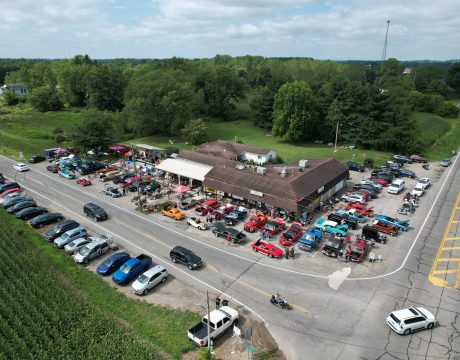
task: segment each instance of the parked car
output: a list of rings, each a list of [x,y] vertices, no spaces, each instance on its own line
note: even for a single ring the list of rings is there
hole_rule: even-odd
[[[167,270],[163,267],[157,264],[156,266],[148,270],[142,274],[133,282],[132,286],[132,290],[134,294],[141,295],[146,295],[148,292],[150,290],[157,285],[166,281],[169,275]]]
[[[18,219],[25,220],[29,220],[37,216],[47,213],[49,211],[45,208],[39,207],[30,207],[22,210],[16,213],[16,218]]]
[[[349,246],[346,253],[346,257],[351,261],[356,262],[362,262],[367,252],[369,247],[368,242],[364,239],[359,239],[354,242],[354,244],[350,245]]]
[[[374,189],[370,186],[362,184],[356,184],[354,185],[353,186],[353,191],[356,192],[365,192],[368,196],[369,197],[373,199],[377,198],[379,193]]]
[[[2,194],[6,191],[10,189],[17,188],[21,188],[19,184],[15,182],[10,182],[12,183],[7,183],[0,186],[0,194]]]
[[[67,231],[59,237],[54,240],[54,245],[60,249],[74,240],[87,235],[87,230],[82,227],[78,227]]]
[[[396,218],[394,218],[381,214],[376,217],[376,220],[382,222],[392,225],[401,230],[406,231],[409,229],[409,221],[407,220],[400,220]]]
[[[50,165],[46,167],[46,170],[56,174],[59,173],[60,169],[60,166],[58,165]]]
[[[121,252],[113,254],[105,259],[97,266],[96,271],[99,275],[106,276],[111,274],[117,270],[118,270],[120,266],[130,259],[132,257],[126,252]]]
[[[330,238],[326,240],[326,242],[321,251],[323,254],[329,257],[333,257],[336,258],[343,245],[343,238],[334,237],[330,237]]]
[[[214,219],[219,220],[226,216],[229,213],[234,209],[234,206],[232,204],[224,203],[222,204],[211,212],[211,217]]]
[[[262,228],[261,231],[265,231],[271,236],[272,236],[283,230],[285,226],[283,219],[278,217],[273,220],[267,220],[267,221]]]
[[[138,186],[140,190],[141,189],[144,187],[148,186],[150,183],[151,182],[143,181],[138,182],[134,181],[134,182],[126,186],[126,189],[130,192],[134,192],[138,190]],[[124,186],[123,184],[122,187]]]
[[[115,283],[119,285],[123,285],[127,283],[137,277],[142,273],[147,270],[152,263],[152,258],[144,254],[141,254],[135,258],[132,258],[127,261],[117,270],[112,274],[112,279]]]
[[[98,205],[97,205],[93,203],[86,203],[83,208],[83,212],[89,217],[93,218],[97,221],[101,221],[105,220],[109,217],[108,216],[104,209]]]
[[[293,222],[288,230],[283,233],[280,238],[280,244],[284,246],[290,246],[298,240],[301,236],[303,231],[302,226],[302,224],[298,222]]]
[[[365,225],[362,230],[362,237],[363,237],[368,240],[374,241],[380,243],[385,243],[387,242],[387,238],[385,235],[381,235],[379,231],[375,228],[371,226],[367,225]]]
[[[430,179],[426,177],[423,177],[418,180],[418,184],[419,184],[423,185],[425,190],[431,186],[431,184]]]
[[[12,206],[7,209],[7,212],[11,214],[15,214],[20,211],[26,208],[33,207],[37,207],[37,203],[33,200],[25,200],[27,201],[22,201]]]
[[[405,156],[401,155],[394,155],[393,158],[393,160],[397,162],[406,163],[410,164],[413,163],[413,160]]]
[[[388,186],[387,191],[388,193],[397,195],[403,191],[405,187],[405,183],[404,180],[398,179],[396,179],[392,181],[392,183]]]
[[[33,201],[33,198],[29,197],[22,193],[16,193],[19,195],[9,198],[5,198],[7,199],[2,202],[2,206],[6,209],[7,209],[16,204],[23,201]]]
[[[73,255],[86,245],[92,242],[97,240],[97,238],[95,237],[83,236],[72,241],[64,246],[64,251],[68,254]]]
[[[112,181],[113,184],[117,184],[121,183],[125,181],[129,178],[131,177],[135,177],[135,174],[133,173],[127,173],[125,174],[119,175],[112,180]]]
[[[173,263],[180,263],[185,265],[191,270],[201,267],[203,263],[201,258],[193,252],[181,246],[175,246],[170,252],[170,258]]]
[[[101,256],[109,252],[110,248],[108,241],[108,238],[103,235],[100,239],[92,242],[82,247],[79,251],[75,253],[73,258],[75,262],[80,263],[88,264],[92,260]]]
[[[401,170],[403,170],[404,169],[389,168],[391,167],[383,166],[385,167],[381,167],[379,171],[379,174],[386,174],[393,177],[394,178],[400,177],[401,175]]]
[[[367,180],[369,180],[381,185],[383,186],[381,187],[386,187],[388,184],[388,180],[386,180],[382,178],[380,178],[376,176],[377,177],[372,178],[372,177]]]
[[[341,216],[342,218],[352,220],[359,223],[363,223],[367,220],[367,216],[360,213],[357,208],[352,208],[348,209],[341,207],[340,206],[333,214]]]
[[[15,192],[7,193],[8,190],[1,194],[0,195],[0,204],[2,205],[6,202],[16,198],[27,197],[27,195],[23,192]],[[20,188],[19,190],[21,190]]]
[[[259,214],[251,216],[251,217],[246,223],[244,226],[244,230],[252,233],[260,229],[264,226],[268,219],[268,217],[261,213],[259,213]]]
[[[90,179],[83,177],[82,177],[78,179],[77,178],[76,183],[81,185],[85,187],[86,186],[90,186],[92,184]]]
[[[417,177],[416,176],[415,172],[412,171],[408,169],[402,169],[399,171],[400,175],[400,176],[404,177],[408,177],[413,179]]]
[[[113,198],[118,198],[122,196],[122,194],[119,190],[118,188],[110,187],[105,187],[102,192],[105,194],[105,195],[110,196]]]
[[[380,171],[381,169],[379,170],[374,172],[374,170],[371,174],[371,178],[376,179],[382,179],[386,181],[387,183],[391,183],[391,181],[396,177],[390,172],[384,172]]]
[[[236,229],[228,227],[222,222],[216,222],[213,224],[212,233],[217,237],[226,238],[230,236],[232,242],[236,244],[240,244],[246,240],[246,235],[244,234],[240,231]]]
[[[28,166],[26,164],[22,163],[17,163],[13,165],[13,168],[19,172],[24,172],[30,170]]]
[[[348,225],[342,225],[335,221],[327,220],[321,219],[323,218],[318,218],[314,226],[317,229],[321,230],[330,234],[333,236],[339,235],[340,236],[344,236],[347,234],[348,230]]]
[[[225,216],[224,221],[226,225],[232,225],[230,226],[236,225],[239,221],[244,220],[245,216],[246,218],[246,213],[238,211],[239,210],[234,210]]]
[[[209,228],[209,225],[205,222],[201,221],[199,218],[195,217],[191,217],[187,219],[187,224],[199,229],[200,230],[205,230]]]
[[[361,180],[361,184],[364,185],[368,185],[375,191],[381,191],[381,190],[383,187],[383,185],[373,180],[365,179],[363,180]]]
[[[271,258],[278,258],[282,256],[283,254],[283,250],[275,246],[274,244],[265,242],[259,239],[254,243],[251,246],[254,252],[258,252],[268,256]]]
[[[341,201],[356,203],[365,204],[366,202],[363,195],[361,193],[360,195],[353,193],[349,193],[351,194],[342,194],[341,199]]]
[[[200,216],[206,215],[211,212],[215,209],[220,205],[219,201],[216,199],[209,199],[196,206],[194,212],[198,215],[202,215]]]
[[[414,196],[420,197],[424,194],[425,190],[425,186],[423,184],[417,183],[414,188],[410,193],[412,196],[416,195]]]
[[[427,159],[426,158],[419,155],[414,154],[409,157],[413,162],[422,163],[427,163]]]
[[[444,167],[447,167],[451,165],[451,160],[449,158],[445,158],[441,160],[440,165],[440,166]]]
[[[191,197],[190,197],[183,200],[178,204],[178,208],[182,210],[186,210],[201,203],[201,200]]]
[[[361,204],[355,203],[350,203],[344,208],[347,210],[349,210],[354,209],[358,215],[366,216],[368,217],[372,217],[374,214],[373,207],[368,207],[368,208]]]
[[[186,214],[182,211],[181,211],[176,208],[170,208],[172,209],[165,210],[161,210],[162,215],[167,217],[172,218],[175,220],[180,220],[184,218],[185,218]]]
[[[333,213],[328,215],[327,220],[335,221],[339,224],[344,225],[344,224],[348,226],[348,228],[352,230],[356,230],[358,227],[358,221],[354,219],[353,219],[349,216],[347,211],[342,211],[344,212]]]
[[[415,308],[413,307],[392,311],[386,320],[387,323],[392,330],[399,334],[408,335],[412,333],[416,330],[425,329],[432,329],[436,323],[436,319],[434,315],[430,312],[424,308],[420,307]]]
[[[30,157],[28,160],[29,163],[38,163],[46,160],[46,157],[38,155],[37,155]]]
[[[345,163],[348,166],[349,170],[357,171],[362,172],[366,171],[365,170],[364,166],[361,165],[355,162],[349,161]]]
[[[20,188],[14,187],[6,190],[2,193],[0,195],[0,199],[1,199],[10,195],[10,194],[21,193],[24,191]]]
[[[50,230],[44,234],[43,235],[44,239],[48,241],[52,241],[63,234],[67,231],[77,227],[79,226],[79,223],[74,220],[67,220],[60,223],[55,226]]]
[[[144,195],[155,191],[158,189],[161,189],[161,185],[153,181],[147,185],[143,186],[140,187],[140,193]]]
[[[298,242],[298,246],[301,250],[310,252],[314,250],[319,244],[323,236],[323,231],[317,228],[313,228],[304,232]]]
[[[382,233],[388,234],[392,236],[396,236],[397,235],[399,231],[398,228],[391,224],[376,220],[372,222],[372,228]]]

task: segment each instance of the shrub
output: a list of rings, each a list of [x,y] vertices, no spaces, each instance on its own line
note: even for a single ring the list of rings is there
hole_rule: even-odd
[[[459,114],[460,110],[460,108],[449,102],[445,101],[437,108],[438,109],[434,112],[438,115],[444,117],[453,118],[457,118]]]

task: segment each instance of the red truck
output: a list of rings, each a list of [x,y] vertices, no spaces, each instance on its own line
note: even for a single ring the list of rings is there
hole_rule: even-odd
[[[263,214],[256,214],[258,215],[253,215],[244,226],[244,230],[252,233],[260,229],[264,226],[268,219],[268,217]]]
[[[219,207],[220,203],[215,199],[209,199],[200,204],[196,206],[194,212],[198,215],[205,215],[211,212],[218,207]]]

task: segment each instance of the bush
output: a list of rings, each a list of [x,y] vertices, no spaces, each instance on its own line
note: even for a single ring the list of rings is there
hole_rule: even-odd
[[[442,117],[453,118],[457,118],[459,114],[460,110],[460,108],[449,102],[445,101],[439,106],[435,112],[435,114],[436,114]]]
[[[12,91],[8,89],[7,89],[3,91],[3,98],[6,105],[15,105],[19,103],[19,99],[17,95]]]
[[[63,102],[59,98],[55,90],[53,90],[48,86],[41,86],[43,87],[38,87],[32,90],[31,95],[30,93],[29,101],[34,109],[41,112],[52,111],[57,111],[62,110],[63,106]]]
[[[198,353],[197,360],[212,360],[214,359],[213,355],[209,352],[207,348],[201,348]]]

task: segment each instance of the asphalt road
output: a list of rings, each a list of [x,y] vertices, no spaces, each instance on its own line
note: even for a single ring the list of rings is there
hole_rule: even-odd
[[[246,307],[264,321],[288,359],[460,359],[460,343],[459,322],[460,296],[458,287],[460,255],[455,245],[451,250],[439,255],[439,248],[444,239],[460,237],[460,211],[453,212],[459,205],[457,199],[460,192],[459,160],[447,169],[424,197],[416,216],[411,219],[412,230],[392,240],[391,256],[385,257],[383,264],[359,264],[339,263],[331,259],[326,263],[320,254],[301,255],[309,261],[274,260],[253,253],[247,249],[225,248],[224,240],[218,241],[208,234],[186,226],[184,222],[177,222],[153,215],[145,215],[137,212],[120,199],[111,199],[100,193],[77,186],[74,181],[67,181],[45,171],[43,166],[35,165],[27,173],[15,173],[11,160],[0,156],[0,171],[10,179],[15,179],[45,205],[80,222],[94,232],[112,234],[116,240],[132,250],[150,254],[155,262],[165,265],[174,276],[198,289],[225,293],[232,301]],[[391,331],[384,321],[391,310],[411,306],[425,306],[437,316],[440,324],[431,331],[422,331],[409,336],[400,336]],[[185,267],[173,265],[168,258],[169,250],[180,243],[201,255],[207,265],[200,270],[191,272]],[[82,216],[82,206],[90,201],[103,205],[111,217],[108,221],[96,223]],[[446,288],[435,285],[429,279],[434,263],[448,265]],[[284,294],[294,306],[294,311],[287,311],[270,305],[269,295],[277,292]],[[444,260],[447,252],[452,261]]]

